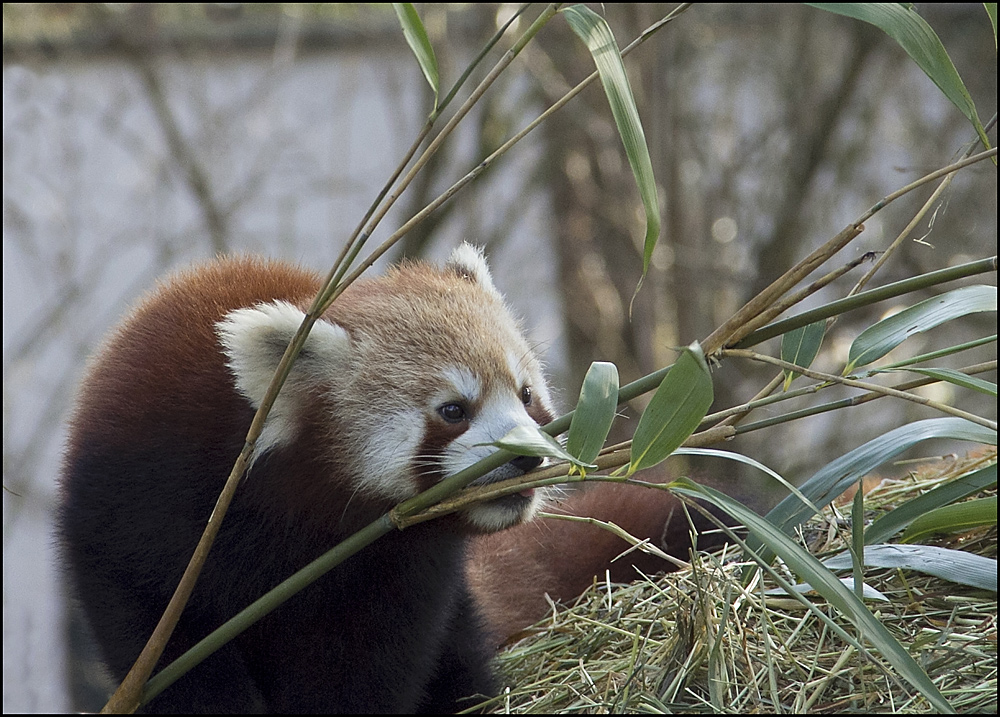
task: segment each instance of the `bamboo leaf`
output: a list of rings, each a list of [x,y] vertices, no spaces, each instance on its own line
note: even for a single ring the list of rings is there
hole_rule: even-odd
[[[653,250],[660,232],[660,213],[656,186],[647,144],[632,92],[615,38],[604,19],[584,5],[575,5],[561,10],[574,32],[586,45],[594,60],[607,97],[643,202],[646,218],[646,228],[643,256],[643,277],[648,270]]]
[[[663,380],[641,417],[633,438],[628,474],[658,464],[680,446],[697,427],[713,402],[713,389],[711,376],[703,353],[697,341],[683,350],[679,358]]]
[[[997,432],[959,418],[949,417],[924,420],[902,426],[872,440],[829,463],[800,486],[800,492],[817,506],[821,507],[829,503],[860,478],[905,450],[922,441],[933,438],[944,438],[996,445]],[[783,500],[766,516],[770,521],[788,531],[812,515],[814,511],[792,494]]]
[[[809,502],[801,493],[799,489],[775,471],[754,459],[739,453],[717,449],[705,448],[690,448],[682,447],[675,450],[671,455],[693,455],[722,458],[745,464],[767,474],[782,486],[790,493],[797,495],[803,503]]]
[[[995,52],[997,48],[997,3],[984,3],[989,19],[990,19],[994,36]]]
[[[821,320],[801,328],[795,329],[783,335],[781,347],[781,359],[805,368],[809,368],[818,354],[825,334],[826,321]],[[787,391],[791,383],[799,374],[788,370],[784,370],[785,377],[783,390]]]
[[[862,595],[863,599],[876,600],[883,602],[891,602],[889,598],[879,591],[867,584],[862,584]],[[799,583],[792,586],[795,591],[803,593],[815,592],[814,588],[808,583]],[[853,577],[843,577],[839,579],[846,587],[856,593],[854,586],[855,585]],[[785,595],[786,591],[780,588],[773,588],[765,591],[765,595]]]
[[[916,63],[973,125],[986,148],[991,147],[985,130],[979,118],[973,101],[948,54],[936,33],[909,3],[849,3],[841,4],[807,3],[813,7],[866,22],[877,27],[891,37]]]
[[[859,634],[873,645],[903,678],[919,689],[937,710],[948,712],[955,711],[924,671],[907,651],[853,592],[804,548],[783,533],[780,528],[724,494],[683,478],[673,482],[671,489],[678,493],[707,500],[725,511],[738,520],[751,532],[758,542],[780,557],[791,570],[854,624]],[[813,613],[825,621],[830,620],[820,609]],[[839,634],[843,634],[833,621],[826,623]]]
[[[995,526],[997,522],[997,496],[988,497],[945,506],[929,511],[912,522],[902,536],[903,542],[912,543],[935,534],[963,532],[980,526]],[[996,589],[995,574],[993,588]]]
[[[409,3],[394,3],[392,4],[403,30],[405,39],[413,52],[424,75],[434,94],[434,109],[437,110],[439,91],[439,73],[435,54],[423,24],[413,5]]]
[[[963,352],[989,343],[996,343],[998,334],[992,334],[938,350],[912,357],[886,365],[861,372],[858,376],[865,376],[910,366]]]
[[[918,373],[966,388],[972,389],[997,398],[997,385],[987,381],[970,376],[954,369],[942,368],[909,368],[905,370]]]
[[[877,323],[863,331],[855,340],[851,347],[845,374],[851,373],[856,366],[862,366],[879,359],[912,335],[926,331],[950,320],[974,313],[997,310],[997,288],[990,286],[978,285],[957,289],[921,302]]]
[[[615,417],[618,403],[619,376],[617,368],[612,362],[593,362],[585,377],[576,408],[574,412],[567,439],[566,450],[584,463],[592,463],[603,446]]]
[[[935,546],[919,545],[878,544],[865,546],[863,563],[868,567],[910,569],[956,583],[993,591],[997,591],[997,564],[995,560],[964,551]],[[823,561],[823,565],[833,570],[850,569],[853,558],[847,550]],[[995,500],[994,496],[994,517],[995,521]]]
[[[475,445],[488,445],[498,447],[521,456],[550,457],[566,461],[586,469],[595,469],[597,466],[583,462],[572,456],[553,438],[535,426],[522,425],[514,428],[503,437],[495,442],[479,444]]]
[[[989,466],[963,476],[902,504],[875,520],[865,532],[865,543],[870,544],[883,542],[903,528],[930,511],[955,502],[991,486],[995,486],[997,482],[997,464]]]

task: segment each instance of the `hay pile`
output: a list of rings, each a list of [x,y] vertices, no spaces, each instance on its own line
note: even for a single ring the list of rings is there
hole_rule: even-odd
[[[768,593],[774,586],[760,572],[743,588],[741,551],[733,545],[721,553],[696,555],[688,569],[628,585],[596,584],[571,607],[554,607],[551,618],[535,627],[537,632],[512,645],[500,655],[500,668],[513,686],[487,707],[495,713],[708,712],[751,713],[854,712],[928,712],[932,708],[914,688],[896,676],[874,650],[859,651],[844,642],[796,600],[784,594]],[[997,712],[997,595],[909,571],[866,569],[865,580],[891,600],[866,603],[925,670],[958,712]],[[961,460],[937,461],[934,467],[878,484],[865,498],[869,518],[960,475],[996,460],[996,450]],[[814,553],[823,556],[841,550],[849,536],[845,518],[833,507],[804,526],[802,538]],[[937,544],[996,558],[996,526],[943,537]],[[825,603],[822,609],[852,635],[856,628]]]

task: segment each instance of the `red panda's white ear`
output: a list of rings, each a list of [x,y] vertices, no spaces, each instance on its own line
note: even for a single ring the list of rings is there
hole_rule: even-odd
[[[466,242],[462,242],[452,253],[446,263],[446,268],[459,274],[475,282],[498,298],[503,298],[494,285],[490,271],[481,249]]]
[[[238,390],[256,408],[260,405],[277,367],[289,343],[305,317],[304,311],[286,301],[275,301],[232,311],[215,326]],[[351,346],[350,336],[343,328],[328,321],[320,320],[314,324],[286,382],[283,393],[300,387],[308,389],[318,382],[343,373],[348,364]],[[288,405],[276,405],[272,412],[279,417],[286,412]]]

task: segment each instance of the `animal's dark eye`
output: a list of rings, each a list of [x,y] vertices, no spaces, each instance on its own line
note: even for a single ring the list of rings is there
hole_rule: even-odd
[[[522,402],[526,405],[530,405],[532,398],[532,392],[530,386],[527,385],[522,388],[521,393],[521,398]]]
[[[439,415],[448,423],[459,423],[465,420],[467,416],[466,411],[463,406],[457,403],[448,403],[438,408]]]

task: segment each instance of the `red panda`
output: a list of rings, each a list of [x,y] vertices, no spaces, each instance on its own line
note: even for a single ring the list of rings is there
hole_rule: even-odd
[[[548,423],[554,415],[542,368],[500,295],[479,250],[463,244],[441,269],[413,262],[349,287],[315,325],[267,421],[254,455],[193,595],[159,664],[165,665],[269,589],[398,503],[492,452],[486,445],[518,425]],[[113,676],[122,679],[148,638],[190,558],[281,355],[320,286],[319,276],[284,263],[227,258],[177,276],[149,295],[108,339],[82,381],[66,453],[59,530],[71,584]],[[467,696],[496,692],[491,663],[497,645],[545,614],[544,594],[571,600],[610,565],[613,579],[629,577],[633,564],[648,573],[670,567],[634,553],[630,561],[609,563],[626,545],[594,527],[566,523],[526,524],[543,500],[540,491],[514,495],[385,536],[355,555],[226,645],[145,706],[153,712],[451,712],[469,705]],[[669,494],[603,484],[569,497],[560,509],[613,520],[637,537],[650,539],[684,557],[689,544],[688,523]],[[518,458],[480,479],[483,484],[518,475],[539,465],[538,458]]]
[[[499,293],[479,250],[463,244],[442,269],[414,262],[349,287],[315,325],[268,419],[254,456],[193,594],[160,663],[167,664],[260,595],[398,503],[492,452],[487,444],[520,424],[544,424],[553,418],[547,385],[538,362]],[[250,259],[224,259],[174,278],[144,300],[105,343],[82,383],[66,452],[59,526],[71,582],[112,674],[123,677],[151,633],[198,540],[278,361],[321,283],[317,275],[291,266]],[[493,646],[469,590],[463,569],[469,535],[503,529],[532,517],[541,495],[530,491],[479,505],[462,513],[385,536],[354,556],[243,633],[145,706],[157,712],[442,712],[458,710],[469,695],[494,693]],[[539,458],[518,458],[479,479],[485,483],[518,475],[539,465]]]

